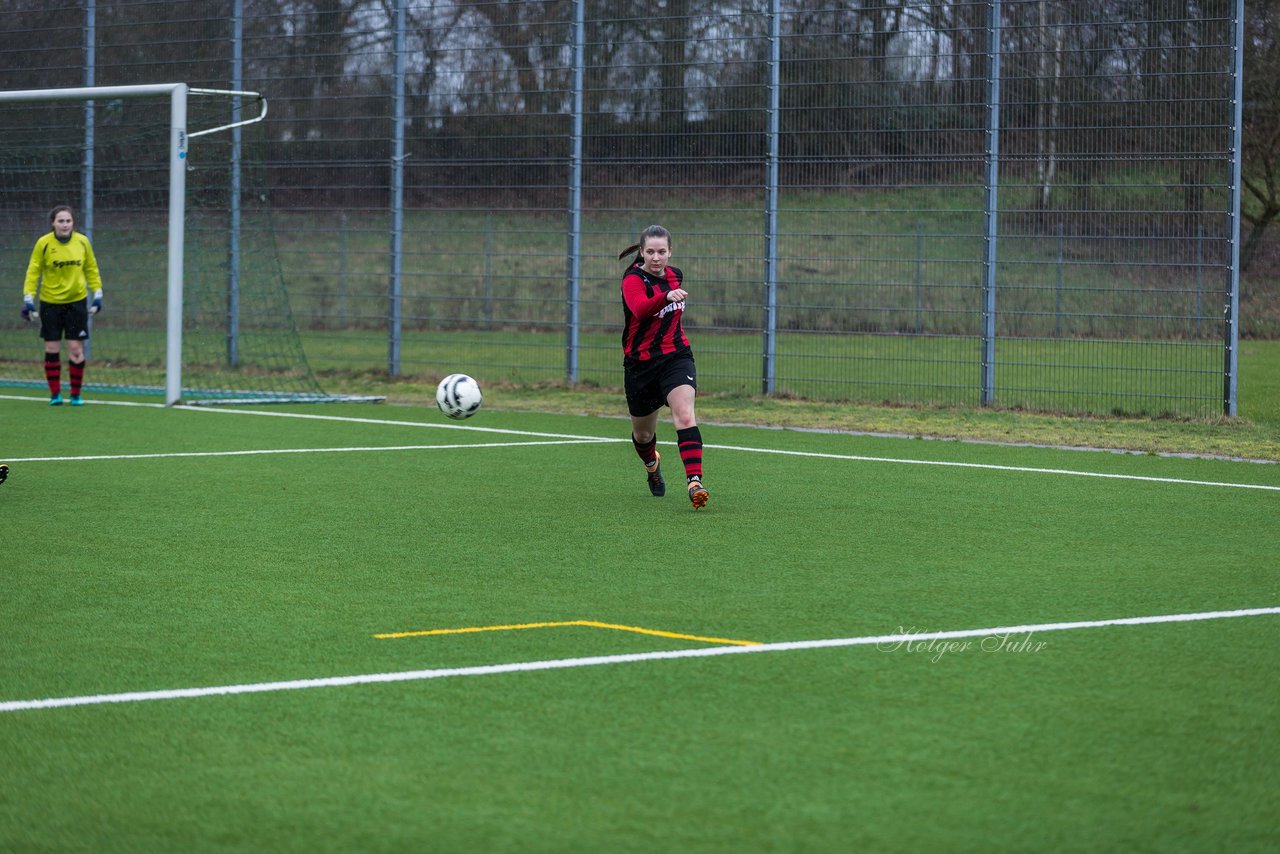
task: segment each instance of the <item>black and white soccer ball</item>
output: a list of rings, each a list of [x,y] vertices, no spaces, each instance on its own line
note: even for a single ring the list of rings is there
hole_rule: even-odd
[[[482,401],[482,393],[478,382],[467,374],[457,373],[445,377],[438,385],[436,395],[437,403],[441,411],[447,416],[454,419],[465,419],[471,417],[480,408]]]

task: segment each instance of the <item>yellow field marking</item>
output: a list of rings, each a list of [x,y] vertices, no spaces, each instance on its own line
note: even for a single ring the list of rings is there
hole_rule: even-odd
[[[718,644],[749,646],[759,645],[760,642],[709,637],[588,620],[563,621],[441,629],[375,634],[375,639],[386,639],[499,631],[509,631],[542,628],[571,627],[589,627],[631,632],[668,638]]]

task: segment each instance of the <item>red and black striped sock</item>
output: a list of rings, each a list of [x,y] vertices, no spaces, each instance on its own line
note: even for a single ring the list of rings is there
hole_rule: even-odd
[[[703,446],[699,428],[695,425],[677,431],[677,436],[679,451],[685,470],[688,479],[702,479],[702,450]]]
[[[646,444],[641,444],[632,436],[633,445],[637,454],[646,465],[650,465],[657,459],[656,448],[656,435]]]
[[[44,370],[50,391],[51,396],[58,396],[61,392],[61,366],[60,355],[57,354],[45,353]]]
[[[78,362],[72,361],[68,362],[70,385],[70,392],[72,396],[80,396],[86,362],[82,360]]]

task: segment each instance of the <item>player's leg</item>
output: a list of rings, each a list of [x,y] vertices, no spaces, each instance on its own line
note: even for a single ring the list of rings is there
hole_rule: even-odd
[[[82,405],[81,390],[85,370],[84,343],[89,338],[89,326],[88,303],[87,299],[65,305],[66,318],[63,324],[68,346],[68,373],[70,381],[70,403],[75,406]]]
[[[696,392],[693,386],[681,385],[671,390],[668,397],[676,430],[679,450],[686,474],[690,501],[695,509],[701,508],[707,503],[708,493],[702,483],[702,463],[703,445],[694,410]]]
[[[70,382],[70,404],[74,406],[82,405],[81,391],[85,367],[84,347],[82,339],[68,338],[68,374]]]
[[[647,484],[652,495],[659,498],[665,495],[665,482],[661,470],[661,457],[656,447],[656,433],[659,411],[662,404],[661,393],[656,381],[655,366],[647,362],[627,360],[624,364],[624,386],[632,428],[632,439],[634,450],[645,466]]]
[[[633,448],[645,466],[646,474],[646,481],[652,495],[656,497],[665,496],[665,483],[661,471],[661,457],[656,448],[656,431],[659,411],[655,410],[647,415],[641,416],[631,415]]]
[[[7,478],[9,471],[9,466],[0,463],[0,484],[4,483]]]
[[[61,306],[41,301],[40,308],[41,336],[44,341],[44,371],[50,394],[50,405],[62,405],[61,388],[61,360],[62,314]]]
[[[696,367],[690,354],[673,361],[664,377],[667,402],[671,409],[674,425],[676,429],[678,446],[687,479],[689,498],[695,510],[707,505],[708,493],[702,482],[703,472],[703,444],[695,413],[696,385]]]

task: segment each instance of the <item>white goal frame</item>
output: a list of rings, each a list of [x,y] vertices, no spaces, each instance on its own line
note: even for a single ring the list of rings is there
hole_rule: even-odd
[[[185,171],[189,140],[195,137],[258,122],[266,118],[267,101],[257,92],[193,88],[184,83],[0,91],[0,102],[70,101],[90,101],[102,98],[144,98],[168,95],[170,104],[169,187],[168,223],[165,386],[165,405],[179,404],[182,394],[182,350],[186,181]],[[251,97],[259,104],[259,113],[255,117],[193,132],[187,130],[187,103],[189,94]]]

